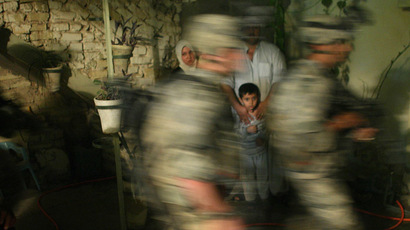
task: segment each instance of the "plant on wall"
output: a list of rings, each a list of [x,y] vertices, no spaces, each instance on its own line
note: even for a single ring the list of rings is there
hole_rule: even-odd
[[[274,7],[273,20],[271,24],[270,25],[273,29],[274,37],[272,42],[276,45],[283,51],[285,47],[285,31],[284,27],[285,21],[285,11],[284,4],[285,4],[283,0],[270,0],[270,4]]]
[[[141,26],[141,24],[139,24],[135,21],[131,22],[132,17],[125,19],[121,14],[121,20],[117,20],[115,21],[114,32],[113,30],[114,36],[112,42],[113,45],[123,45],[134,46],[140,39],[137,35],[136,37],[136,32],[137,28]],[[130,24],[130,26],[128,25],[126,24]]]
[[[405,53],[410,46],[410,41],[402,50],[398,52],[398,54],[394,57],[386,68],[382,72],[377,85],[374,90],[372,94],[372,97],[376,99],[379,97],[380,93],[380,92],[387,77],[390,71],[394,64],[399,58],[403,53]]]

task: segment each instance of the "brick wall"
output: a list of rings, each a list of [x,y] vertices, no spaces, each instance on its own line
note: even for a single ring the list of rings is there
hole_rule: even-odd
[[[91,146],[92,140],[101,136],[98,119],[92,104],[77,94],[75,88],[62,87],[59,92],[50,92],[41,80],[36,77],[29,63],[16,64],[11,60],[3,61],[0,67],[0,88],[1,96],[16,103],[21,109],[29,115],[35,117],[39,124],[35,131],[18,130],[12,140],[29,148],[35,168],[38,173],[43,184],[50,182],[48,176],[57,168],[54,164],[60,164],[61,168],[66,168],[76,155],[71,152],[77,149],[83,149],[93,151]],[[52,0],[47,1],[33,0],[0,0],[0,25],[10,30],[13,36],[17,37],[12,44],[25,44],[40,50],[55,51],[61,54],[65,62],[67,72],[65,81],[81,76],[86,76],[91,82],[95,79],[100,79],[107,76],[104,25],[102,19],[102,0]],[[122,16],[127,19],[131,17],[131,21],[135,20],[141,25],[137,30],[137,34],[144,39],[135,46],[128,70],[132,75],[130,79],[132,86],[137,88],[153,85],[160,72],[157,68],[174,68],[177,64],[174,52],[175,43],[180,39],[181,30],[179,18],[182,0],[142,0],[138,1],[118,0],[110,2],[110,15],[112,19],[117,20]],[[55,156],[65,154],[65,157],[52,158],[44,156],[48,152],[52,152]],[[55,172],[66,177],[69,173]],[[0,57],[8,56],[3,53]]]

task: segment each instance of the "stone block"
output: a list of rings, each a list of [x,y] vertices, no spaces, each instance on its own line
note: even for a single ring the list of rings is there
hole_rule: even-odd
[[[53,39],[56,40],[60,40],[62,36],[62,33],[58,31],[52,31],[53,35]],[[66,42],[68,42],[64,40],[59,41],[63,43]]]
[[[70,61],[84,61],[85,57],[83,52],[74,51],[69,49],[68,51],[70,55]]]
[[[69,25],[70,31],[74,31],[77,32],[81,30],[82,29],[82,25],[79,23],[70,23],[70,27]]]
[[[49,0],[51,1],[48,1],[49,9],[52,10],[60,10],[62,7],[62,2],[57,2],[53,0],[54,1]]]
[[[132,18],[129,22],[131,22],[135,21],[135,18],[133,18],[134,14],[129,11],[128,10],[128,9],[123,8],[119,8],[117,9],[116,10],[116,11],[118,14],[123,16],[125,20],[129,20],[127,19]]]
[[[78,4],[78,2],[74,1],[69,1],[67,2],[68,8],[69,8],[71,12],[76,12],[77,16],[82,17],[80,18],[85,19],[89,17],[90,13],[83,7]]]
[[[16,12],[18,8],[18,2],[16,1],[14,2],[7,2],[3,3],[3,10],[6,11]]]
[[[95,39],[94,33],[86,32],[88,31],[83,31],[83,41],[86,42],[94,41]]]
[[[140,8],[138,7],[137,7],[133,10],[131,11],[135,13],[133,14],[138,18],[143,21],[144,20],[148,17],[147,13]]]
[[[146,55],[147,53],[147,47],[142,45],[136,45],[133,51],[133,56],[139,56]]]
[[[135,74],[139,72],[139,66],[137,65],[130,65],[128,69],[128,73],[133,73],[133,77],[134,75]],[[141,76],[142,78],[142,75]]]
[[[10,25],[12,26],[11,27],[14,34],[26,34],[30,33],[31,25],[32,24],[18,24],[14,23]]]
[[[30,39],[33,41],[46,40],[55,38],[54,37],[54,36],[52,32],[50,31],[33,31],[30,35]]]
[[[19,7],[22,12],[28,13],[32,11],[33,9],[33,5],[32,7],[31,3],[21,3]]]
[[[153,37],[154,35],[154,28],[151,26],[144,24],[142,25],[138,28],[136,30],[136,34],[139,36],[141,36],[145,38],[149,38],[149,39]]]
[[[134,56],[136,57],[131,57],[130,62],[132,64],[141,65],[145,64],[149,64],[153,62],[152,61],[151,57],[143,56]]]
[[[91,80],[98,79],[106,78],[107,76],[107,70],[90,70],[89,72],[88,70],[88,75]]]
[[[32,23],[31,26],[31,31],[43,31],[47,29],[47,25],[44,23]]]
[[[81,33],[77,33],[73,32],[74,33],[69,32],[66,32],[62,33],[62,35],[61,40],[66,41],[81,41],[82,39],[82,35]]]
[[[70,52],[81,52],[82,54],[83,50],[83,44],[80,42],[71,42],[68,48],[69,53]]]
[[[107,60],[105,59],[97,59],[96,62],[96,69],[106,69],[107,67]]]
[[[47,42],[43,44],[45,50],[59,51],[63,51],[67,49],[68,48],[68,44],[64,44],[60,42],[56,42],[55,41],[51,42]]]
[[[155,84],[155,79],[153,78],[138,78],[136,81],[136,86],[140,88],[144,88],[143,89],[147,87],[152,86]]]
[[[69,12],[56,10],[52,10],[50,13],[51,17],[50,20],[53,21],[73,21],[76,15],[76,13],[74,12]]]
[[[19,0],[21,4],[22,3],[27,3],[39,1],[45,1],[43,0]],[[6,0],[8,1],[10,0]]]
[[[103,43],[95,42],[85,42],[84,45],[84,50],[87,51],[96,51],[105,52],[105,45]]]
[[[43,2],[34,2],[32,3],[33,9],[37,12],[49,12],[49,7],[47,3]]]
[[[88,7],[88,8],[92,13],[95,16],[99,17],[103,17],[103,12],[101,8],[100,8],[95,4],[90,4]]]
[[[85,68],[90,69],[98,70],[97,69],[97,60],[88,60],[85,64]],[[99,68],[99,70],[103,69],[104,68]]]
[[[36,21],[43,22],[48,21],[48,20],[50,16],[48,13],[32,13],[27,15],[27,20],[31,22]]]
[[[106,54],[107,53],[98,51],[90,52],[84,51],[84,56],[86,60],[101,59],[106,59]]]
[[[155,72],[154,68],[146,68],[142,70],[143,72],[143,78],[148,78],[155,79]]]
[[[11,89],[16,88],[18,89],[30,87],[31,85],[30,81],[26,80],[22,80],[14,82],[13,83],[9,85],[10,90]]]
[[[84,61],[70,61],[69,65],[71,69],[81,69],[85,68],[85,64]]]
[[[62,23],[49,23],[49,26],[50,30],[55,31],[68,31],[69,29],[69,25],[70,24],[66,23],[60,22]]]
[[[25,14],[16,13],[12,13],[6,12],[4,13],[3,14],[4,18],[4,22],[10,22],[19,23],[23,23],[25,19]]]

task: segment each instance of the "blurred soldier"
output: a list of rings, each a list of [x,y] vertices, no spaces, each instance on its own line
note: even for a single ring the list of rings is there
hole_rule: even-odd
[[[339,137],[348,132],[356,140],[371,140],[378,130],[367,127],[366,119],[359,113],[364,107],[348,93],[338,81],[335,76],[331,76],[330,69],[345,61],[352,48],[353,29],[354,23],[350,18],[338,18],[326,15],[320,15],[305,19],[299,29],[301,39],[311,49],[311,53],[304,59],[300,60],[289,72],[289,76],[278,85],[277,92],[270,105],[269,126],[275,132],[274,145],[279,149],[287,177],[298,195],[302,204],[306,207],[310,216],[301,221],[293,220],[288,224],[288,229],[330,229],[335,230],[362,229],[360,224],[353,212],[352,201],[345,186],[335,175],[338,167],[343,161],[340,154]]]
[[[225,97],[220,91],[219,84],[220,78],[231,74],[236,68],[237,59],[242,57],[236,48],[239,47],[237,22],[232,17],[219,15],[200,15],[193,18],[187,28],[186,39],[199,54],[197,69],[187,74],[174,75],[170,81],[157,85],[156,89],[160,94],[149,106],[148,112],[140,134],[145,148],[144,159],[144,164],[158,200],[157,205],[163,212],[162,220],[166,223],[167,229],[206,230],[216,230],[220,229],[231,230],[244,229],[241,219],[234,215],[232,207],[225,203],[222,196],[217,189],[215,181],[218,175],[219,167],[217,159],[224,156],[224,149],[219,152],[216,144],[219,140],[219,124],[224,122],[221,117],[222,111],[229,107],[224,103]]]

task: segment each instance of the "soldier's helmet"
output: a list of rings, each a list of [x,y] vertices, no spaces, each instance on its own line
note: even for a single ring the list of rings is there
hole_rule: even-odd
[[[212,54],[216,54],[217,48],[241,48],[242,44],[240,40],[239,41],[240,36],[239,25],[238,21],[233,17],[225,15],[209,14],[204,14],[192,17],[186,27],[185,39],[191,43],[196,51],[203,53]]]
[[[369,14],[365,9],[354,6],[349,8],[348,8],[346,12],[347,16],[343,17],[339,17],[328,15],[317,15],[306,17],[302,20],[300,27],[299,25],[298,36],[300,41],[303,42],[313,44],[331,44],[336,42],[340,40],[352,40],[356,29],[359,24],[370,23]]]
[[[303,20],[298,32],[299,37],[300,41],[307,43],[314,44],[330,44],[335,42],[339,40],[353,40],[353,28],[351,24],[344,21],[341,18],[328,15],[316,15],[308,17]]]

